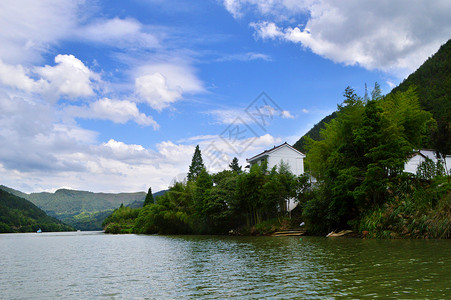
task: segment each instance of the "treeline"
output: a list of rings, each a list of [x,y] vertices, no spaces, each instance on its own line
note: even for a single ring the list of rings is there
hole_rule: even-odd
[[[359,96],[349,87],[345,90],[343,103],[339,105],[335,116],[320,132],[320,140],[306,139],[306,175],[295,177],[286,165],[282,164],[268,171],[266,163],[252,166],[249,172],[243,172],[236,158],[230,165],[230,169],[214,174],[209,174],[203,165],[199,146],[195,151],[186,182],[176,183],[162,196],[152,199],[150,189],[143,208],[137,209],[122,207],[116,210],[103,224],[106,232],[117,233],[206,234],[225,234],[231,231],[240,234],[258,234],[269,233],[284,227],[289,228],[305,222],[309,234],[324,235],[332,231],[348,229],[367,237],[386,238],[410,237],[415,238],[450,238],[451,218],[451,185],[446,170],[451,167],[428,160],[421,164],[416,175],[404,173],[404,164],[416,148],[425,143],[432,144],[442,159],[450,152],[451,138],[449,127],[435,120],[430,112],[421,109],[415,89],[382,96],[377,82],[370,95]],[[293,215],[289,215],[286,208],[288,199],[293,199],[299,203]]]
[[[367,94],[362,98],[356,95],[349,86],[344,93],[345,100],[338,108],[336,117],[321,132],[321,138],[318,142],[311,139],[307,144],[306,167],[318,181],[311,199],[303,204],[303,214],[311,232],[323,234],[332,230],[349,228],[373,237],[394,237],[405,236],[416,237],[449,238],[451,225],[450,200],[450,185],[444,176],[446,169],[429,161],[420,167],[418,176],[412,176],[403,172],[405,162],[411,153],[426,141],[434,146],[442,158],[450,151],[450,137],[449,129],[442,132],[442,126],[433,119],[431,113],[421,109],[416,92],[413,88],[382,97],[377,83],[370,98]]]
[[[249,172],[243,172],[236,157],[230,165],[230,169],[214,174],[209,174],[203,164],[200,150],[197,145],[186,183],[177,182],[163,195],[153,199],[147,199],[143,208],[137,209],[122,206],[104,221],[105,232],[114,233],[207,234],[226,234],[232,232],[236,234],[262,234],[277,230],[284,226],[291,227],[290,220],[287,216],[287,204],[289,199],[299,199],[304,191],[308,186],[308,176],[294,176],[286,165],[282,163],[278,166],[268,170],[266,162],[260,165],[253,165]]]
[[[74,230],[73,228],[52,217],[48,216],[44,211],[40,209],[30,202],[0,189],[0,233],[27,232],[35,232],[40,228],[45,232],[70,231]]]

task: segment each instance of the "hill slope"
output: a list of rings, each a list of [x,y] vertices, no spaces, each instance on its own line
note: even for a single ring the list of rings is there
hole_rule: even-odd
[[[6,190],[10,193],[28,200],[43,210],[48,214],[80,230],[102,230],[101,225],[103,221],[111,212],[122,204],[127,205],[134,202],[144,202],[146,192],[112,194],[114,193],[97,193],[82,191],[63,189],[58,190],[54,193],[46,193],[48,192],[26,194],[21,192],[1,185],[0,189]]]
[[[35,232],[40,228],[44,231],[50,232],[53,231],[69,231],[74,230],[73,228],[52,217],[48,216],[45,212],[30,202],[24,199],[0,189],[0,233],[13,232]]]
[[[400,91],[406,91],[411,85],[415,85],[417,87],[417,91],[422,108],[429,111],[433,114],[434,119],[438,120],[443,117],[447,122],[451,122],[451,38],[448,42],[441,46],[437,53],[436,53],[425,61],[415,72],[410,75],[398,86],[393,89],[390,93],[394,93]]]

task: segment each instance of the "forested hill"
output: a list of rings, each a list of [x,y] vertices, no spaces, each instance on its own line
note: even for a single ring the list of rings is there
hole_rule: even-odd
[[[52,217],[48,216],[45,212],[30,202],[5,191],[0,189],[0,233],[15,232],[34,232],[41,228],[44,232],[67,231],[75,230],[73,228]]]
[[[134,202],[139,202],[143,203],[146,196],[146,192],[126,193],[95,193],[86,191],[82,191],[63,189],[58,190],[54,193],[43,192],[27,194],[1,185],[0,189],[5,190],[15,195],[28,200],[43,210],[48,214],[80,230],[102,230],[101,225],[105,217],[109,215],[114,209],[118,208],[121,204],[128,205]]]
[[[335,112],[331,114],[322,119],[321,121],[316,124],[303,136],[293,145],[294,148],[305,154],[306,150],[307,138],[308,137],[314,140],[319,140],[320,138],[320,131],[325,128],[325,124],[329,123],[332,120],[336,117],[336,112]]]
[[[441,47],[434,55],[426,60],[415,72],[410,75],[398,86],[393,89],[388,95],[401,91],[406,91],[411,85],[415,86],[419,98],[420,104],[424,110],[429,111],[433,114],[433,118],[438,121],[442,118],[447,122],[451,122],[451,39]],[[325,124],[329,122],[336,117],[336,112],[327,116],[318,123],[292,146],[305,154],[306,137],[310,137],[314,140],[320,140],[320,130],[325,128]]]
[[[451,122],[451,38],[446,44],[442,45],[438,52],[424,62],[415,72],[410,75],[398,86],[393,89],[390,93],[391,94],[401,91],[405,91],[412,85],[416,86],[419,99],[422,108],[432,113],[434,118],[438,121],[439,119],[444,118],[447,122]]]

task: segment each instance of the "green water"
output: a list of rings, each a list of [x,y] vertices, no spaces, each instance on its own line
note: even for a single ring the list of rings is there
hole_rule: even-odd
[[[328,299],[341,298],[451,299],[451,242],[444,240],[435,241],[423,240],[384,240],[330,239],[319,237],[240,237],[184,236],[107,235],[100,233],[76,233],[10,234],[0,235],[0,299],[171,299],[202,298],[215,299],[238,298]]]

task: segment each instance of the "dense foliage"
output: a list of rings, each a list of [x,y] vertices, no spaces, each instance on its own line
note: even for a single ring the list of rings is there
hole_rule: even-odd
[[[30,202],[0,189],[0,233],[13,232],[36,232],[40,227],[44,232],[65,231],[71,231],[73,228],[56,219],[49,216],[43,211]]]
[[[293,146],[307,155],[305,168],[317,182],[309,187],[307,175],[296,179],[282,164],[278,169],[266,170],[266,166],[253,166],[249,172],[242,172],[235,160],[228,166],[232,169],[211,175],[205,171],[198,146],[192,162],[188,182],[175,184],[163,197],[157,197],[155,203],[133,212],[122,208],[125,222],[119,220],[115,224],[126,223],[124,232],[155,233],[225,233],[230,229],[239,230],[245,228],[258,232],[264,228],[274,228],[273,223],[286,216],[286,199],[293,198],[300,202],[301,216],[311,234],[325,234],[333,230],[350,228],[368,237],[385,238],[407,237],[422,238],[450,238],[451,218],[451,188],[449,180],[449,169],[444,158],[451,150],[451,134],[450,129],[451,110],[451,39],[401,84],[384,97],[377,82],[370,94],[365,84],[365,96],[359,97],[349,86],[344,93],[344,100],[336,112],[326,117]],[[405,162],[416,148],[433,148],[444,163],[437,163],[427,160],[419,166],[417,174],[407,174],[403,172]],[[121,232],[120,226],[114,231]]]
[[[414,178],[403,173],[404,164],[412,151],[420,146],[429,132],[428,127],[432,119],[430,113],[421,109],[415,90],[411,88],[404,92],[399,92],[382,97],[377,92],[372,94],[372,99],[365,100],[357,96],[349,86],[345,91],[343,104],[338,107],[337,116],[321,132],[321,139],[317,141],[309,140],[306,163],[318,182],[312,199],[304,203],[303,215],[311,231],[323,234],[333,230],[351,228],[357,231],[366,231],[377,237],[382,235],[374,230],[382,228],[392,237],[408,233],[412,236],[420,236],[418,232],[428,237],[443,236],[447,237],[449,233],[435,229],[436,234],[419,230],[413,224],[409,230],[392,223],[390,217],[386,217],[385,223],[375,215],[384,217],[384,210],[399,211],[405,203],[410,203],[411,214],[422,215],[424,222],[429,222],[432,216],[429,212],[438,210],[448,217],[449,203],[449,194],[445,192],[438,197],[422,184],[412,185],[412,182],[420,182],[445,174],[436,166],[428,166],[427,162],[419,168],[419,174]],[[425,199],[437,198],[425,210],[425,206],[415,206],[416,198],[409,196],[423,194]],[[412,186],[412,190],[407,193],[401,191],[403,186]],[[385,228],[383,224],[391,224],[391,231]],[[376,224],[380,227],[373,227],[368,224]],[[440,209],[436,207],[440,203]]]
[[[432,113],[435,120],[444,119],[447,123],[451,122],[451,103],[450,99],[451,91],[451,40],[448,40],[448,42],[441,46],[438,52],[424,62],[422,66],[404,80],[400,85],[393,89],[392,93],[402,92],[408,90],[411,86],[415,86],[420,100],[420,104],[422,108]]]
[[[337,114],[338,113],[334,112],[333,113],[325,117],[319,122],[316,124],[303,136],[294,144],[293,145],[294,148],[303,153],[305,153],[307,149],[306,150],[307,141],[310,139],[316,140],[320,140],[321,137],[320,132],[325,128],[326,124],[333,120],[336,116]]]
[[[123,207],[115,211],[103,224],[106,232],[119,233],[133,232],[139,233],[182,234],[225,234],[231,231],[245,233],[255,230],[257,225],[269,221],[271,227],[267,231],[276,230],[281,220],[287,217],[287,199],[299,197],[300,193],[308,184],[307,176],[296,177],[289,170],[287,166],[282,164],[268,171],[266,164],[252,166],[250,173],[244,173],[234,162],[230,164],[231,170],[227,170],[214,174],[209,174],[203,167],[194,180],[175,183],[164,195],[157,197],[155,202],[134,210]]]

